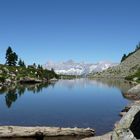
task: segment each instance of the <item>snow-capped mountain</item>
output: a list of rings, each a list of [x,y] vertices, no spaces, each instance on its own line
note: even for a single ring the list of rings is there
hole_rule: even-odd
[[[46,63],[44,67],[47,69],[51,70],[53,68],[56,73],[58,74],[73,75],[82,75],[91,73],[96,72],[100,72],[110,67],[117,65],[116,63],[109,62],[103,61],[95,64],[80,62],[79,63],[72,60],[67,60],[69,61],[54,63],[56,62],[49,61]]]

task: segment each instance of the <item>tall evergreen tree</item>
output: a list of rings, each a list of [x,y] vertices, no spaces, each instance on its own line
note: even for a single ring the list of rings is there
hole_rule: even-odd
[[[14,52],[13,52],[11,47],[9,46],[7,50],[6,51],[6,58],[5,56],[6,60],[6,64],[10,66],[16,66],[18,59],[18,55]]]
[[[36,68],[37,67],[35,62],[34,64],[33,62],[33,67]]]
[[[12,48],[11,49],[10,45],[6,51],[6,58],[5,56],[6,60],[6,64],[7,63],[9,55],[12,53],[13,53]]]
[[[24,61],[23,61],[20,59],[19,58],[18,64],[19,66],[24,67],[25,67],[25,65]]]

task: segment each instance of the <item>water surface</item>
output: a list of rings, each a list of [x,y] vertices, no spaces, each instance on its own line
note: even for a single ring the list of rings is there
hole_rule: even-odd
[[[111,131],[114,126],[114,123],[120,119],[119,113],[129,101],[123,97],[122,93],[129,89],[131,86],[121,81],[100,80],[78,79],[73,80],[59,80],[58,82],[48,85],[20,85],[14,86],[7,88],[3,88],[0,92],[0,125],[9,125],[32,126],[47,126],[70,127],[81,127],[85,128],[90,127],[96,130],[97,135],[107,133],[105,132]]]

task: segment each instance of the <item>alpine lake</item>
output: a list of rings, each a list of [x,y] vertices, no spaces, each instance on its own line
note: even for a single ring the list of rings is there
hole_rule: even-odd
[[[127,90],[131,88],[130,84],[126,83],[122,80],[109,80],[105,79],[99,80],[87,79],[82,78],[80,79],[64,80],[60,80],[56,82],[49,84],[21,84],[9,87],[2,87],[0,90],[0,126],[6,125],[25,126],[46,126],[55,127],[53,126],[60,127],[76,127],[87,128],[89,127],[95,129],[96,135],[100,135],[110,131],[114,128],[114,124],[120,119],[119,113],[127,104],[132,101],[127,100],[124,95]]]

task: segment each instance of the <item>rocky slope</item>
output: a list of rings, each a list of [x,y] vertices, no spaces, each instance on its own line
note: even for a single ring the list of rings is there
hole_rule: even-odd
[[[94,75],[90,75],[90,76],[95,77],[110,77],[123,78],[130,75],[134,74],[140,67],[140,49],[138,50],[131,55],[118,65],[114,67],[109,68],[106,70],[102,72],[98,73]]]

